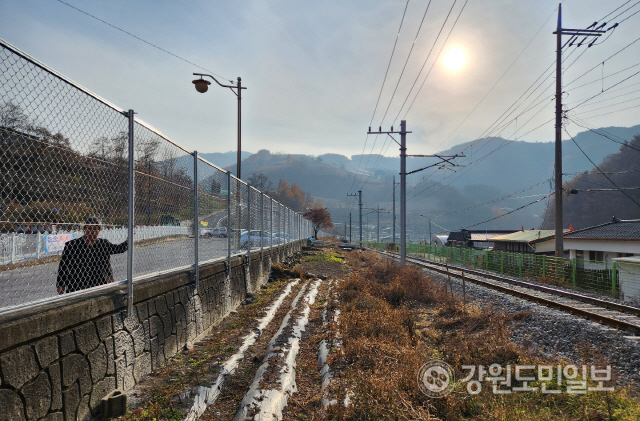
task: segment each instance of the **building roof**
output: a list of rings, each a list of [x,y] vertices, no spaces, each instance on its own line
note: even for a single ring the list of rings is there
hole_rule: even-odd
[[[607,223],[574,231],[564,235],[564,238],[569,239],[613,240],[640,240],[640,219],[636,220],[624,220],[614,217],[612,221]]]
[[[462,231],[454,232],[450,232],[447,241],[461,241],[465,242],[470,240],[468,231]]]
[[[471,232],[471,240],[474,241],[493,241],[494,238],[498,236],[506,234],[503,232],[487,232],[477,233]],[[510,233],[512,232],[511,230]]]
[[[524,230],[505,235],[494,237],[490,240],[496,242],[513,242],[530,243],[534,243],[543,240],[550,239],[555,237],[555,230]]]

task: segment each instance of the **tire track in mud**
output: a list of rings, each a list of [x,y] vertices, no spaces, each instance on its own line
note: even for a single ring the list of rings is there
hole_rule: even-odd
[[[249,389],[243,398],[234,419],[235,421],[254,420],[267,420],[282,419],[283,411],[287,404],[288,397],[297,391],[296,378],[296,361],[300,348],[300,342],[308,324],[312,306],[315,302],[322,280],[318,279],[307,283],[301,290],[293,307],[282,321],[280,328],[272,338],[266,350],[266,354],[254,375]],[[304,293],[304,297],[300,300],[297,299]]]
[[[244,359],[245,354],[256,342],[261,335],[263,330],[267,327],[272,320],[285,299],[291,292],[292,288],[300,282],[300,279],[294,279],[288,283],[283,291],[278,298],[266,311],[265,316],[258,320],[258,326],[253,328],[244,338],[243,343],[236,353],[229,358],[220,368],[221,371],[214,383],[207,387],[201,386],[197,389],[192,407],[183,421],[195,421],[204,413],[208,406],[214,404],[220,394],[226,378],[235,373],[240,361]]]

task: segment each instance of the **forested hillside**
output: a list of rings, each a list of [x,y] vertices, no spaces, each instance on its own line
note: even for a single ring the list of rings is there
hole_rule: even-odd
[[[563,184],[563,201],[564,205],[563,226],[568,227],[570,223],[576,229],[597,225],[611,221],[613,216],[623,219],[640,219],[640,135],[636,135],[630,142],[625,142],[620,147],[619,152],[606,157],[596,168],[577,174],[569,181]],[[555,223],[555,216],[553,211],[556,201],[552,200],[542,228],[553,228]]]

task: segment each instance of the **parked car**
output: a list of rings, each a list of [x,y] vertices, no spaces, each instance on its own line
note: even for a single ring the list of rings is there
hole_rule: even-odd
[[[225,238],[228,236],[227,229],[226,227],[217,227],[213,229],[212,234],[214,236],[220,238]]]

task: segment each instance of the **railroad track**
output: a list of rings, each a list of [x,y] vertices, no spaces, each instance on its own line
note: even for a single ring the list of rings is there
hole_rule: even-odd
[[[459,278],[518,297],[577,315],[614,328],[640,335],[640,309],[638,308],[595,298],[581,294],[495,274],[474,269],[430,261],[420,258],[407,256],[407,261],[425,268],[429,270]],[[378,251],[383,255],[397,259],[398,254]]]

